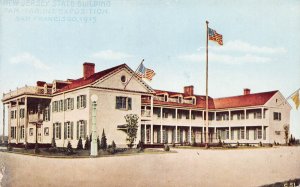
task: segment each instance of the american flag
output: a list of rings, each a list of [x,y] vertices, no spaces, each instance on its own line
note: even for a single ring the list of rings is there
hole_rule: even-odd
[[[214,30],[210,28],[208,28],[209,38],[209,40],[212,40],[218,42],[219,45],[223,45],[223,39],[221,34],[219,34]]]
[[[137,72],[137,76],[140,78],[145,78],[149,80],[153,80],[152,79],[155,74],[155,72],[151,69],[146,68],[143,64],[142,62]]]

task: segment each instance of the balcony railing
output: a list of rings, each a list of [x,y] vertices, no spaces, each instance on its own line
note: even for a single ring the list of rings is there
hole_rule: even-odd
[[[5,94],[4,92],[3,96],[3,100],[4,100],[23,94],[33,94],[42,95],[46,95],[50,94],[47,89],[47,93],[43,93],[45,92],[43,87],[29,86],[24,86],[26,87],[18,88],[16,89],[18,90],[10,91],[10,92]]]
[[[42,120],[42,114],[38,115],[37,113],[35,114],[29,114],[28,119],[29,123],[35,123],[43,121]]]
[[[151,117],[151,111],[150,110],[146,110],[142,109],[141,111],[142,115],[142,117]]]

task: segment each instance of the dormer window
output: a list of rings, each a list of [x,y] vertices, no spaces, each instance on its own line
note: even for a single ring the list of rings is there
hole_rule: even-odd
[[[168,95],[164,95],[164,101],[167,102],[168,100]]]
[[[195,105],[196,105],[196,98],[192,98],[192,104]]]
[[[182,97],[178,97],[178,103],[182,103]]]

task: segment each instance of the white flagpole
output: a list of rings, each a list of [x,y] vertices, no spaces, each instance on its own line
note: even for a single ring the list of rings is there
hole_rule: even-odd
[[[206,31],[207,29],[206,38],[206,118],[205,122],[206,130],[206,138],[205,145],[208,149],[209,138],[208,131],[208,115],[209,117],[208,112],[208,26],[209,22],[207,20],[206,22]]]

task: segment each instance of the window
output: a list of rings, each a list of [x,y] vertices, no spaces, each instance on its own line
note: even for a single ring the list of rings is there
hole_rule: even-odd
[[[178,119],[181,119],[182,117],[182,113],[177,112],[179,113],[177,115]]]
[[[258,139],[262,139],[262,130],[261,129],[257,129],[257,133]]]
[[[81,96],[77,96],[77,109],[81,108],[85,108],[86,106],[86,95],[79,95]]]
[[[54,123],[54,132],[53,130],[54,134],[55,139],[61,139],[61,123]]]
[[[121,81],[122,83],[126,83],[126,76],[124,75],[121,76]]]
[[[234,140],[234,130],[231,130],[231,140]]]
[[[226,136],[226,139],[229,139],[229,130],[227,128],[225,132]]]
[[[274,112],[273,115],[273,119],[276,120],[281,121],[281,113],[279,112]]]
[[[25,138],[25,130],[24,126],[21,126],[21,131],[20,138],[23,139]]]
[[[67,110],[73,110],[74,108],[74,98],[67,98],[68,99],[65,99],[64,104],[64,108],[65,112]]]
[[[52,102],[52,112],[58,112],[58,103],[59,102],[56,101]]]
[[[254,119],[261,119],[262,117],[261,112],[255,112],[254,115]]]
[[[47,136],[49,135],[49,127],[45,127],[44,130],[44,135]]]
[[[178,103],[182,103],[182,97],[178,97]]]
[[[196,105],[194,104],[196,104],[196,99],[194,98],[192,98],[192,104]]]
[[[191,114],[191,119],[194,120],[196,119],[196,115],[193,111]]]
[[[43,120],[46,121],[50,121],[50,106],[49,106],[45,108],[43,112]]]
[[[11,111],[11,119],[14,119],[14,111]]]
[[[79,120],[81,121],[77,121],[77,139],[79,139],[81,137],[83,139],[87,138],[86,137],[86,125],[87,121],[85,120]]]
[[[30,128],[29,131],[29,136],[33,136],[33,128]]]
[[[242,128],[240,134],[241,132],[241,139],[245,139],[245,132]]]
[[[164,95],[164,101],[167,102],[168,100],[168,96],[166,95]]]
[[[276,135],[280,135],[281,132],[279,131],[275,131],[275,132]]]
[[[20,117],[21,119],[25,117],[25,109],[24,108],[20,109],[20,110],[19,114],[20,112]]]
[[[11,127],[11,138],[14,139],[16,138],[16,127]]]
[[[59,100],[59,111],[63,111],[63,100]]]
[[[254,140],[258,139],[257,138],[257,129],[255,129],[254,132]]]
[[[168,118],[168,112],[167,111],[163,111],[163,118]]]
[[[249,130],[246,130],[246,139],[249,140]]]
[[[64,139],[73,139],[73,122],[65,122],[64,125]]]
[[[237,134],[237,139],[240,140],[241,138],[241,133],[240,129],[238,129]]]
[[[131,110],[132,110],[132,99],[130,97],[126,97],[118,96],[116,98],[116,109]]]

